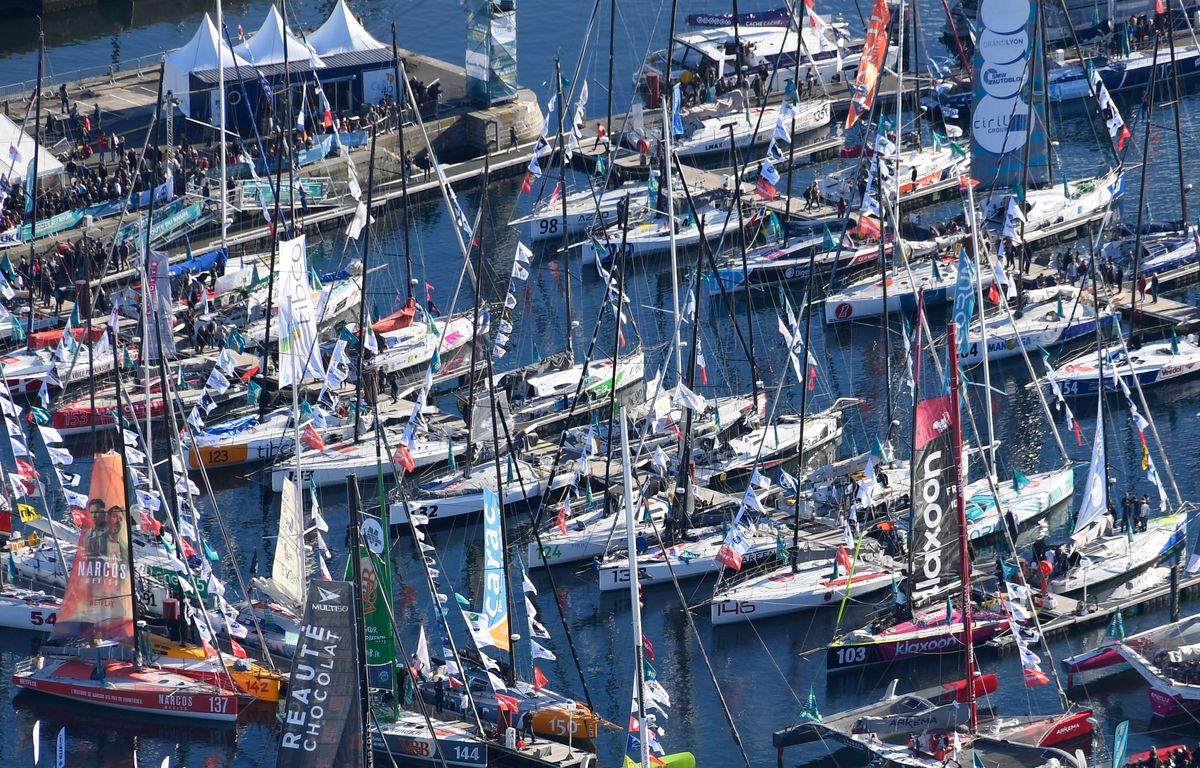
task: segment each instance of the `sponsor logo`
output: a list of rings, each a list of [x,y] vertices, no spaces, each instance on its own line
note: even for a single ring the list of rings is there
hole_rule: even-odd
[[[853,313],[853,307],[848,303],[840,303],[835,309],[834,313],[836,318],[842,320],[849,318]]]
[[[896,645],[895,657],[903,657],[941,651],[951,647],[957,647],[961,644],[956,637],[947,635],[934,638],[904,641]]]

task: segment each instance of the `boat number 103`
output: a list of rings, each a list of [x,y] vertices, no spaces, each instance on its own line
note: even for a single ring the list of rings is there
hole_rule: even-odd
[[[864,662],[866,658],[866,647],[857,647],[839,648],[837,651],[837,660],[839,665],[844,665],[860,663]]]

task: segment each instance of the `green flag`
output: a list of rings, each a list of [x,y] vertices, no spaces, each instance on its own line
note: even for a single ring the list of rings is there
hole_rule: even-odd
[[[24,342],[28,336],[14,314],[11,318],[11,335],[14,340],[20,342]]]
[[[606,164],[603,156],[598,156],[596,160],[595,169],[595,175],[600,176],[604,176],[606,172]]]
[[[367,540],[359,548],[359,567],[361,571],[363,614],[367,649],[366,658],[368,665],[392,665],[397,662],[392,624],[385,601],[389,601],[392,592],[390,570],[381,560],[375,549],[383,551],[382,540],[374,541],[368,532],[375,530],[386,536],[375,517],[364,516],[362,528]],[[352,580],[353,564],[347,561],[346,580]]]
[[[822,246],[824,250],[828,251],[836,249],[837,244],[831,231],[827,225],[824,228],[824,234]]]
[[[1019,492],[1024,488],[1028,486],[1031,482],[1027,476],[1019,470],[1014,470],[1013,477],[1013,487],[1014,491]]]
[[[31,406],[31,412],[35,423],[39,425],[49,425],[51,422],[51,414],[43,408],[35,406]]]
[[[959,157],[966,158],[967,154],[966,150],[960,145],[956,142],[950,142],[950,147],[953,154]]]
[[[253,381],[248,382],[247,395],[247,403],[251,405],[257,405],[261,395],[262,387]]]
[[[225,347],[235,349],[239,352],[243,352],[245,348],[245,339],[239,331],[235,328],[231,328],[226,340]]]

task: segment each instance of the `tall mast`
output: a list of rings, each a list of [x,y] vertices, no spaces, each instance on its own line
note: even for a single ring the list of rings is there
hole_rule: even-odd
[[[572,298],[570,268],[570,246],[567,228],[567,199],[565,175],[567,162],[566,153],[566,137],[564,133],[564,119],[567,106],[564,100],[562,86],[561,61],[556,55],[555,60],[555,75],[558,110],[558,122],[560,169],[559,180],[560,188],[562,237],[561,252],[564,266],[563,273],[565,289],[566,337],[566,352],[573,366],[574,361],[573,346]]]
[[[976,212],[975,199],[973,186],[967,183],[968,206],[967,211],[971,246],[975,264],[976,277],[975,281],[976,299],[979,309],[981,338],[980,343],[983,354],[984,384],[984,397],[988,444],[989,461],[987,470],[990,477],[996,478],[996,443],[994,431],[994,419],[991,404],[992,394],[988,348],[987,323],[981,276],[982,272],[980,253],[980,240],[978,236],[978,218]],[[958,350],[953,348],[949,354],[957,360]],[[1007,302],[1007,296],[1001,296],[1001,302]],[[969,322],[964,330],[968,332]]]
[[[130,586],[131,616],[134,629],[134,667],[140,669],[143,662],[141,651],[142,647],[138,626],[139,618],[136,584],[136,574],[133,551],[134,542],[133,533],[136,524],[132,516],[132,502],[134,494],[126,459],[124,431],[121,427],[121,414],[123,410],[122,387],[119,367],[114,375],[116,398],[116,409],[114,413],[114,421],[116,445],[122,457],[122,479],[126,497],[126,525],[128,533],[127,564],[130,575]],[[117,352],[117,336],[115,328],[109,327],[108,332],[115,360]],[[146,447],[149,452],[149,442],[147,436]],[[155,477],[152,473],[148,477]]]
[[[885,370],[884,388],[886,399],[886,422],[884,430],[885,434],[890,434],[894,406],[891,388],[891,353],[888,316],[888,264],[884,232],[885,228],[886,196],[883,192],[883,178],[879,171],[882,161],[878,150],[874,153],[875,167],[875,178],[877,205],[879,212],[879,234],[878,257],[880,268],[882,298],[881,329],[881,340]],[[902,253],[897,253],[898,248],[893,248],[892,259],[903,258]],[[897,208],[899,203],[899,181],[897,172]],[[897,143],[897,155],[901,151]],[[900,232],[897,225],[897,237]]]
[[[147,476],[152,477],[154,472],[152,432],[151,377],[150,359],[154,353],[150,344],[151,309],[148,295],[152,287],[157,291],[157,281],[151,281],[151,237],[157,177],[151,167],[149,199],[145,228],[141,300],[143,315],[143,342],[142,359],[144,366],[144,397],[145,419],[144,440],[147,459]],[[141,160],[142,165],[149,166],[148,155],[157,131],[162,110],[165,64],[161,64],[154,117]],[[157,308],[153,317],[156,338],[163,331],[158,325]],[[116,428],[121,428],[119,415],[114,419]],[[167,383],[164,379],[159,386],[165,387]],[[116,370],[116,378],[120,377],[120,371]],[[120,410],[118,402],[118,415]]]
[[[393,62],[396,82],[398,147],[401,160],[401,207],[407,299],[412,300],[414,283],[412,272],[408,207],[408,177],[409,169],[405,143],[403,114],[407,104],[407,78],[405,69],[400,60],[396,40],[396,29],[394,21],[391,26]],[[372,149],[372,161],[375,154]],[[368,225],[370,213],[368,209]],[[364,292],[364,302],[366,297]]]
[[[679,299],[677,244],[675,229],[675,209],[673,193],[673,168],[672,164],[673,144],[673,126],[668,113],[666,94],[662,98],[664,144],[665,152],[665,189],[669,227],[669,242],[671,273],[671,288],[673,319],[673,333],[676,382],[683,381],[681,332],[681,321]],[[628,226],[628,216],[623,226]]]
[[[220,210],[221,221],[220,232],[221,247],[227,249],[228,217],[227,165],[226,112],[225,78],[223,65],[225,44],[220,31],[224,28],[222,0],[216,0],[216,15],[218,59],[218,128],[220,159],[219,163],[221,199]]]
[[[1133,258],[1132,287],[1130,294],[1130,339],[1133,339],[1137,321],[1138,273],[1140,268],[1143,220],[1145,204],[1147,173],[1149,162],[1150,138],[1153,119],[1157,76],[1157,58],[1159,49],[1160,35],[1156,28],[1150,80],[1147,95],[1143,151],[1143,160],[1140,172],[1140,184],[1138,202],[1138,211]],[[1100,396],[1103,396],[1103,377],[1101,376]],[[1186,206],[1185,198],[1181,197],[1182,204]],[[1176,100],[1176,111],[1180,106]],[[1187,223],[1185,218],[1184,223],[1185,229]]]
[[[31,166],[26,168],[26,173],[33,176],[32,181],[26,180],[27,185],[31,191],[31,198],[25,203],[30,215],[30,266],[28,271],[29,287],[29,324],[26,336],[26,348],[31,349],[33,339],[35,298],[37,286],[33,285],[33,273],[32,266],[35,261],[36,230],[38,214],[38,189],[39,161],[41,134],[41,100],[44,62],[44,34],[39,15],[39,41],[37,71],[37,81],[35,91],[35,126],[33,155]]]
[[[795,162],[795,111],[799,107],[800,93],[800,65],[802,53],[804,49],[803,28],[806,4],[800,1],[796,5],[799,12],[799,17],[793,16],[797,32],[797,46],[792,80],[793,84],[794,100],[789,129],[787,180],[787,193],[784,197],[784,221],[783,246],[787,247],[788,237],[786,224],[790,219],[790,204]],[[785,95],[784,104],[788,100]],[[786,32],[784,39],[786,44]]]
[[[735,78],[735,88],[741,88],[741,78],[744,60],[740,36],[738,0],[732,0],[733,25],[735,45],[735,65],[736,69]]]
[[[284,66],[285,85],[287,104],[287,113],[281,121],[277,114],[276,161],[273,210],[271,225],[271,244],[267,301],[265,311],[265,327],[263,343],[261,370],[265,379],[267,374],[270,351],[272,317],[274,306],[274,289],[277,254],[280,237],[281,201],[281,180],[283,164],[282,156],[287,134],[287,121],[291,119],[290,89],[285,0],[280,0],[283,22]],[[260,403],[260,413],[266,413],[269,407],[269,399],[263,396]],[[282,367],[284,361],[280,360],[278,365]],[[272,106],[272,115],[277,112]]]
[[[367,639],[363,606],[361,556],[361,500],[356,476],[350,472],[346,477],[349,513],[350,559],[352,570],[356,657],[356,669],[358,676],[359,705],[361,709],[361,731],[363,765],[369,768],[374,765],[373,752],[371,745],[370,725],[372,718],[369,692]],[[385,561],[385,566],[390,567],[390,562]],[[391,534],[385,534],[385,540]]]
[[[971,567],[967,537],[968,530],[964,494],[965,486],[962,462],[962,439],[958,360],[954,323],[948,325],[950,381],[951,389],[951,417],[955,482],[956,513],[959,521],[959,537],[961,568],[961,582],[960,609],[963,624],[965,653],[965,669],[968,692],[970,733],[975,734],[978,728],[977,710],[975,696],[975,679],[970,581]]]
[[[727,125],[730,135],[733,170],[732,178],[735,186],[733,200],[737,208],[738,224],[738,241],[743,273],[743,284],[747,286],[746,292],[748,336],[748,354],[752,383],[752,396],[755,408],[758,409],[759,395],[759,378],[755,355],[754,318],[754,308],[753,293],[749,288],[749,274],[743,209],[741,196],[740,165],[733,122]]]
[[[370,240],[372,228],[370,223],[374,194],[374,178],[377,138],[379,133],[378,126],[371,126],[372,134],[368,170],[368,186],[366,196],[366,218],[363,235],[361,300],[359,306],[357,323],[360,338],[357,348],[357,369],[360,373],[356,376],[355,389],[354,442],[358,443],[361,438],[361,401],[365,351],[367,335],[373,331],[366,326],[365,316],[368,299],[367,287],[369,271]]]
[[[289,179],[288,201],[289,213],[288,220],[290,224],[296,220],[295,211],[295,200],[298,193],[297,182],[297,171],[294,160],[295,154],[295,119],[293,115],[292,87],[290,74],[289,43],[289,30],[287,8],[287,0],[280,0],[283,50],[284,55],[283,66],[285,90],[286,114],[281,126],[285,132],[287,151],[287,167]]]
[[[615,32],[616,16],[616,0],[610,0],[610,28],[608,54],[607,102],[606,135],[611,146],[613,103],[614,67]]]
[[[1181,210],[1182,230],[1186,233],[1188,225],[1188,205],[1186,195],[1186,184],[1184,174],[1181,117],[1181,105],[1182,93],[1180,87],[1178,67],[1174,39],[1175,35],[1174,31],[1173,12],[1172,4],[1168,1],[1166,12],[1166,28],[1168,32],[1168,40],[1171,64],[1173,87],[1175,132],[1178,166],[1179,197]]]
[[[640,754],[640,767],[646,768],[650,767],[649,742],[647,735],[649,725],[646,721],[646,709],[644,699],[644,650],[641,620],[640,587],[637,572],[637,556],[636,535],[633,516],[634,502],[631,472],[627,420],[623,408],[619,414],[621,439],[623,488],[626,543],[629,561],[632,632],[635,662],[636,700],[638,711]]]

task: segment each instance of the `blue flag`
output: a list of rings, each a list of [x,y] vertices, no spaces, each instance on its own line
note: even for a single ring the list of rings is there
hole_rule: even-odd
[[[684,130],[681,115],[681,111],[682,97],[680,84],[676,83],[673,88],[672,95],[672,134],[676,136],[683,136]]]
[[[1118,724],[1115,730],[1113,751],[1112,756],[1112,768],[1125,768],[1129,725],[1129,721],[1125,720]]]

